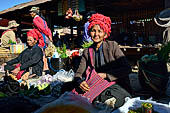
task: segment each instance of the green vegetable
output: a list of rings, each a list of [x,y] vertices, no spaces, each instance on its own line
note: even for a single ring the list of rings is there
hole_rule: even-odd
[[[58,46],[57,51],[60,55],[60,58],[67,58],[68,57],[66,53],[66,44],[63,44],[63,47],[60,49]]]
[[[11,40],[10,39],[8,43],[11,44],[16,44],[16,42],[14,42]]]
[[[83,42],[82,46],[83,48],[87,48],[91,46],[93,43],[93,41],[89,41],[91,42]]]
[[[161,47],[161,48],[157,53],[158,59],[161,61],[168,62],[170,57],[169,55],[170,51],[170,42],[169,42],[165,44]]]

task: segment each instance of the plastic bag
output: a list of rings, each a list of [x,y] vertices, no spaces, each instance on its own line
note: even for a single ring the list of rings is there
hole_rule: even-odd
[[[79,14],[78,10],[76,9],[74,14],[72,15],[74,16],[72,16],[75,21],[81,21],[83,17],[83,16]]]
[[[52,57],[56,49],[55,45],[53,44],[52,44],[48,45],[48,46],[45,50],[45,56],[48,57]]]
[[[82,97],[83,96],[76,95],[70,92],[65,92],[60,98],[52,102],[45,105],[38,110],[33,113],[48,113],[52,112],[51,113],[55,111],[55,112],[60,113],[110,113],[110,111],[108,111],[105,109],[98,109],[93,106],[87,99]]]
[[[68,72],[63,69],[59,70],[54,76],[53,74],[53,81],[58,81],[56,80],[63,82],[68,82],[73,80],[74,75],[74,71],[72,69],[68,70],[70,71]]]

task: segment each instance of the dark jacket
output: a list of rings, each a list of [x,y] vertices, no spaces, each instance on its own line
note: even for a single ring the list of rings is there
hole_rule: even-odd
[[[131,69],[129,64],[123,53],[119,47],[119,45],[114,41],[104,41],[103,44],[103,52],[106,65],[102,67],[106,71],[102,72],[107,74],[107,80],[110,81],[114,81],[118,79],[121,79],[128,78],[128,74],[130,73]],[[86,48],[83,53],[80,63],[79,67],[75,75],[75,78],[80,78],[82,79],[85,74],[85,72],[87,68],[90,64],[90,60],[88,48]],[[93,50],[93,60],[95,66],[95,53]]]
[[[21,65],[20,70],[23,70],[28,72],[29,71],[29,67],[32,67],[32,74],[37,74],[35,75],[41,76],[42,74],[44,64],[43,61],[43,53],[41,48],[36,45],[34,47],[30,48],[26,48],[18,57],[7,62],[7,65],[14,65],[12,64],[20,63]]]

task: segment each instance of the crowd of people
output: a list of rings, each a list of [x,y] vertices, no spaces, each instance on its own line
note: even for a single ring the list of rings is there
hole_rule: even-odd
[[[81,40],[88,42],[92,41],[93,43],[89,47],[84,49],[78,69],[76,71],[74,79],[71,83],[69,90],[70,91],[77,95],[81,95],[89,99],[92,104],[103,103],[115,109],[121,106],[125,103],[125,98],[128,97],[132,98],[131,94],[131,89],[129,81],[129,73],[131,72],[131,68],[126,57],[121,50],[117,42],[105,40],[110,37],[111,31],[111,21],[110,17],[105,16],[101,14],[95,12],[91,12],[87,17],[87,22],[85,23],[84,30],[83,39]],[[23,51],[18,57],[7,62],[3,64],[5,71],[9,71],[11,73],[15,75],[18,80],[20,79],[27,80],[27,79],[42,76],[42,71],[48,70],[47,59],[44,54],[45,49],[53,42],[51,30],[49,28],[44,18],[40,16],[40,12],[39,7],[31,7],[30,14],[33,19],[33,29],[27,32],[27,42],[28,48]],[[17,24],[15,20],[9,21],[8,30],[2,33],[1,40],[1,47],[9,47],[9,44],[13,43],[19,43],[15,36],[15,32],[20,24]],[[128,40],[126,34],[123,35],[123,41]],[[68,91],[67,88],[62,91]],[[129,43],[132,41],[128,41]]]

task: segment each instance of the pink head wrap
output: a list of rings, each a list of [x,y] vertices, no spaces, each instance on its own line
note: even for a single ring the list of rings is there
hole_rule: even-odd
[[[111,21],[110,17],[105,16],[101,14],[95,13],[97,14],[93,14],[89,20],[90,24],[89,23],[88,30],[90,30],[94,25],[98,24],[104,31],[105,32],[107,33],[107,39],[109,35],[110,37],[111,29]]]
[[[41,34],[40,33],[37,29],[33,29],[27,32],[27,38],[29,36],[34,38],[34,39],[38,40]]]

